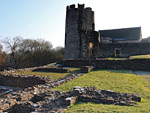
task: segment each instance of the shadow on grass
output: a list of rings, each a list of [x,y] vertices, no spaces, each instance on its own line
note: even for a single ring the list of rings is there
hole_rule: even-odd
[[[111,70],[107,69],[96,69],[92,71],[107,71],[111,73],[122,73],[133,74],[135,73],[131,70],[113,70],[109,69]]]
[[[72,73],[70,74],[78,73],[82,72],[79,70],[75,70],[70,72]]]
[[[78,105],[91,103],[97,105],[101,104],[105,105],[109,105],[122,106],[126,106],[130,107],[132,105],[123,105],[113,104],[109,103],[111,104],[105,103],[101,103],[89,102],[85,102],[78,100],[72,105]]]
[[[76,70],[72,70],[69,72],[58,72],[46,71],[30,71],[36,73],[36,72],[39,73],[37,72],[44,73],[59,73],[66,74],[64,73],[68,74],[67,73],[69,74],[80,73],[80,69]],[[69,68],[68,67],[68,69],[69,69]]]

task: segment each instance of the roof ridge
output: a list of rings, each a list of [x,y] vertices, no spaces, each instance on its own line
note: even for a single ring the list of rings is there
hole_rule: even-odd
[[[137,27],[134,27],[122,28],[111,29],[107,29],[99,30],[97,31],[109,30],[116,30],[129,29],[133,29],[140,28],[141,30],[141,26]]]

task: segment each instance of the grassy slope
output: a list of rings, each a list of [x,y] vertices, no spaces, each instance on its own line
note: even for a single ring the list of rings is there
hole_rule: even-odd
[[[94,71],[76,79],[61,86],[56,88],[57,90],[66,91],[72,90],[74,86],[80,86],[85,87],[89,86],[91,87],[95,87],[98,89],[103,89],[112,90],[117,92],[126,93],[141,93],[142,97],[142,102],[137,103],[140,105],[136,106],[125,106],[113,105],[109,105],[90,103],[84,103],[78,102],[66,111],[67,112],[73,113],[78,112],[86,112],[84,113],[93,112],[119,112],[117,113],[123,112],[127,113],[128,112],[134,113],[143,112],[150,112],[150,89],[147,89],[149,88],[145,86],[150,86],[150,83],[146,80],[145,80],[143,76],[139,76],[132,74],[132,71],[122,71],[104,70],[98,71]]]
[[[18,74],[22,75],[20,74],[29,75],[33,75],[46,76],[52,77],[52,80],[56,80],[70,74],[78,72],[80,69],[78,68],[68,68],[72,71],[69,73],[61,73],[47,72],[33,72],[31,71],[19,73]]]

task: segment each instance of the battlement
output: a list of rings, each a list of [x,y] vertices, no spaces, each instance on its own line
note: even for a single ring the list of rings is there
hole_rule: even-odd
[[[83,4],[78,4],[78,8],[80,9],[84,9],[85,7],[85,5]]]
[[[88,7],[86,7],[85,10],[92,11],[92,8]]]
[[[92,8],[88,7],[85,8],[85,4],[78,4],[76,8],[76,5],[74,4],[67,6],[67,10],[76,9],[83,9],[87,10],[92,11]]]

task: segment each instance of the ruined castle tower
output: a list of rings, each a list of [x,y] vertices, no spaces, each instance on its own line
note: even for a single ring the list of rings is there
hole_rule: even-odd
[[[91,8],[85,8],[83,3],[83,5],[78,4],[78,8],[74,7],[76,6],[74,5],[67,6],[66,11],[66,19],[65,36],[65,59],[72,59],[85,58],[83,59],[90,57],[92,54],[93,45],[94,41],[94,36],[98,37],[98,33],[96,31],[96,33],[94,32],[95,28],[94,15],[94,13]],[[91,51],[90,49],[91,47]]]

